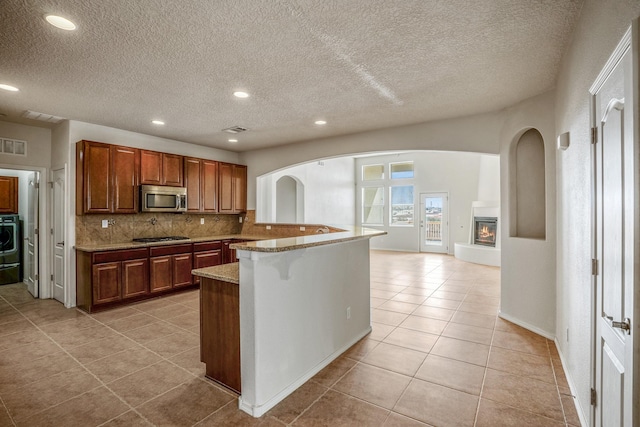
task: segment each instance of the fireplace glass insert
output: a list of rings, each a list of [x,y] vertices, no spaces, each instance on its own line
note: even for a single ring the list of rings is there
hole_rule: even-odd
[[[496,246],[497,224],[497,217],[474,217],[474,244],[487,246],[494,247]]]

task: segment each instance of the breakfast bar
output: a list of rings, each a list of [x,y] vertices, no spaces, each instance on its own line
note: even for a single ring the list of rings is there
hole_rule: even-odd
[[[206,365],[206,376],[240,394],[239,408],[255,417],[261,416],[304,383],[359,340],[371,331],[369,268],[369,239],[386,232],[362,228],[353,228],[349,231],[233,244],[239,259],[237,263],[192,270],[201,280],[201,359]]]

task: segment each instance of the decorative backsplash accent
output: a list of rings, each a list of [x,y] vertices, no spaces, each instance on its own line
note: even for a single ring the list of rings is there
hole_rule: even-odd
[[[139,213],[141,214],[97,215],[86,215],[76,216],[76,245],[99,245],[104,244],[127,243],[136,238],[171,236],[203,237],[228,234],[240,234],[242,224],[239,224],[239,215],[215,215],[156,213]],[[103,219],[107,221],[108,227],[102,228]],[[204,224],[201,224],[201,218],[204,218]]]

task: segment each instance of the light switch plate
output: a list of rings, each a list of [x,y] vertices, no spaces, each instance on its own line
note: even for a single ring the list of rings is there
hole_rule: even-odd
[[[108,220],[104,219],[106,220],[102,220],[102,224],[101,222],[102,228],[108,228]]]
[[[205,221],[204,218],[200,218],[200,224],[203,225],[204,225]]]
[[[271,230],[271,226],[269,225],[267,225],[266,228],[266,230]]]

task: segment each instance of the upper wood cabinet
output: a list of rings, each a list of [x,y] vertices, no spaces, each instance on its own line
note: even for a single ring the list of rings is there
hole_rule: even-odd
[[[18,214],[18,177],[12,177],[0,176],[0,213],[5,214]]]
[[[246,211],[246,197],[247,175],[247,167],[243,165],[239,165],[224,163],[219,163],[219,198],[218,211],[221,213],[238,213]]]
[[[202,212],[213,213],[218,212],[217,198],[218,168],[218,162],[211,160],[185,157],[184,162],[184,179],[187,190],[187,212]]]
[[[76,146],[77,158],[76,185],[76,209],[78,214],[89,213],[136,213],[138,209],[138,174],[140,157],[138,149],[90,141],[79,141]]]
[[[183,186],[183,156],[146,150],[140,150],[140,184],[178,186]]]

